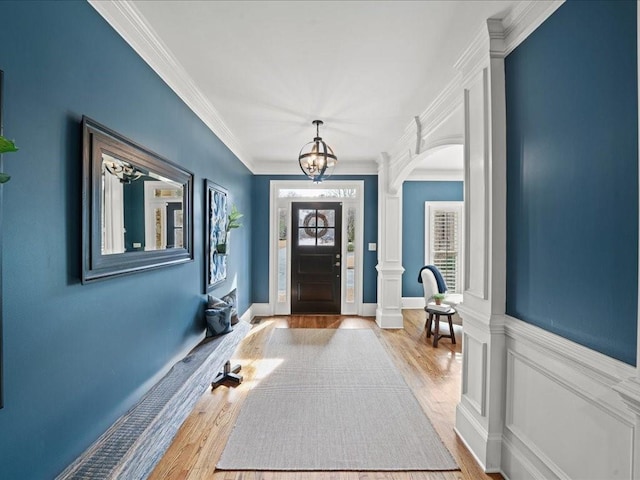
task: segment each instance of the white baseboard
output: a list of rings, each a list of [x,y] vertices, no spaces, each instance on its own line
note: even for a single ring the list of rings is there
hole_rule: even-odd
[[[381,308],[376,308],[375,316],[377,325],[381,328],[386,329],[400,329],[404,328],[404,320],[401,311],[395,312],[396,311],[388,312]]]
[[[253,303],[241,317],[241,319],[250,323],[253,318],[257,316],[267,316],[272,315],[272,311],[269,303]]]
[[[361,307],[361,311],[360,316],[369,317],[375,317],[376,313],[377,304],[373,303],[363,303]]]
[[[403,309],[424,309],[425,303],[424,297],[402,297],[402,305],[401,303]]]
[[[242,320],[250,322],[253,317],[260,316],[270,316],[274,315],[273,309],[269,303],[254,303],[249,307],[241,317]],[[361,312],[357,315],[365,317],[375,317],[377,304],[373,303],[363,303],[361,307]]]
[[[501,447],[502,439],[494,436],[490,436],[484,426],[479,423],[473,413],[467,407],[462,401],[456,408],[456,422],[454,430],[458,436],[484,471],[487,473],[501,473],[500,466],[492,460],[500,457],[496,453]]]

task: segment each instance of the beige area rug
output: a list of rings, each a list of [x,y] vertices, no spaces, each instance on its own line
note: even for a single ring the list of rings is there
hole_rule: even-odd
[[[275,369],[250,392],[217,466],[225,470],[288,471],[351,471],[458,470],[457,464],[442,442],[400,373],[393,364],[373,331],[366,329],[275,329],[266,347],[265,358]]]

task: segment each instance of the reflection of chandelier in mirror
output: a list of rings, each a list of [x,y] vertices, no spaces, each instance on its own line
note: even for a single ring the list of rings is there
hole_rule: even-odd
[[[128,163],[120,161],[103,159],[103,162],[106,170],[119,179],[121,183],[130,184],[146,174],[135,167]]]
[[[321,120],[314,120],[312,123],[317,126],[317,134],[313,141],[308,143],[302,147],[299,156],[299,164],[304,174],[317,183],[321,182],[330,176],[337,162],[337,158],[333,151],[322,139],[319,135],[319,126],[324,124]]]

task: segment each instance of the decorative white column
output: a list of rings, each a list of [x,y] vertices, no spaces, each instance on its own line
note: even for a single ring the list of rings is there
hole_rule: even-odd
[[[377,282],[377,297],[376,322],[382,328],[403,328],[403,320],[401,307],[402,291],[402,275],[404,271],[402,264],[402,185],[394,189],[389,188],[391,176],[390,160],[387,154],[383,153],[379,162],[378,177],[378,238],[377,253],[378,262],[376,269],[378,273]]]
[[[464,301],[458,310],[464,322],[462,396],[456,412],[456,431],[487,472],[500,472],[504,413],[505,371],[505,336],[504,327],[506,259],[506,123],[504,69],[504,31],[501,20],[489,19],[486,27],[462,56],[456,66],[462,74],[464,94],[465,126],[465,272]]]

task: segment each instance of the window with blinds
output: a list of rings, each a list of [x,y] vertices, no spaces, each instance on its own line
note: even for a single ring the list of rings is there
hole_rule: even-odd
[[[462,202],[425,202],[425,223],[427,231],[425,235],[426,242],[425,255],[425,264],[435,265],[440,271],[446,283],[448,292],[461,293],[462,289],[461,273],[462,269]]]

